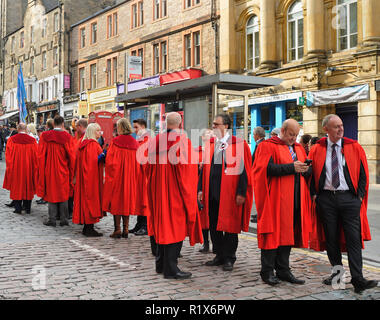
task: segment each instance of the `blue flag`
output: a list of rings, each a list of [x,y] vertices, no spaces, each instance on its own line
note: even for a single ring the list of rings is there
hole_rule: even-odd
[[[26,95],[26,91],[25,89],[23,75],[21,62],[19,66],[17,85],[17,98],[18,102],[19,116],[20,122],[26,123],[27,111],[25,102],[27,98]]]

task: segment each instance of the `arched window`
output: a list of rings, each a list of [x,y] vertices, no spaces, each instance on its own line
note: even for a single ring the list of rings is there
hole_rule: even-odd
[[[304,37],[303,28],[304,24],[303,19],[303,14],[302,1],[295,1],[290,7],[288,13],[288,61],[300,60],[303,56],[304,48]]]
[[[260,55],[259,28],[259,24],[258,17],[254,15],[248,21],[246,27],[246,66],[247,70],[253,70],[259,67],[260,61]]]
[[[357,0],[337,0],[337,13],[338,17],[337,22],[338,23],[337,28],[338,47],[338,51],[340,51],[356,47],[357,46],[358,36],[357,11]]]

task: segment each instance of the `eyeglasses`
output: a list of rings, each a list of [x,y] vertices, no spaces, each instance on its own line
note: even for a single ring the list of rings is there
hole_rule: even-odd
[[[212,124],[215,126],[225,125],[223,123],[219,123],[213,122]]]

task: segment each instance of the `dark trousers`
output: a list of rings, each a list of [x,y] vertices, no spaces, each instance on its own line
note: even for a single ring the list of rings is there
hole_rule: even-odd
[[[151,248],[152,255],[157,256],[157,244],[155,240],[154,236],[150,236],[150,240]]]
[[[218,221],[219,202],[212,198],[209,202],[209,213],[210,231],[210,235],[214,250],[216,254],[216,258],[224,262],[222,263],[230,262],[234,264],[236,260],[236,253],[238,246],[238,234],[219,231],[216,230]]]
[[[58,214],[60,217],[60,222],[62,223],[66,223],[69,215],[68,210],[68,201],[64,201],[66,202],[56,203],[48,203],[48,207],[49,221],[53,223],[56,223],[56,218]]]
[[[16,211],[21,212],[21,211],[23,208],[28,212],[30,212],[31,208],[31,206],[32,200],[14,200],[15,208]]]
[[[180,270],[178,267],[178,257],[180,253],[182,247],[183,241],[175,243],[163,245],[157,244],[156,267],[156,272],[163,272],[164,276],[169,276],[177,274]]]
[[[289,259],[291,250],[291,246],[280,246],[276,249],[272,249],[268,250],[264,249],[261,250],[261,271],[260,273],[262,277],[267,277],[272,274],[275,269],[277,274],[287,274],[290,270],[289,263]]]
[[[340,245],[340,226],[342,226],[346,243],[350,272],[352,278],[362,278],[362,250],[361,229],[360,214],[361,202],[359,198],[349,191],[335,193],[327,191],[322,191],[318,196],[316,200],[317,212],[322,222],[326,240],[327,255],[332,266],[342,265],[342,257]]]

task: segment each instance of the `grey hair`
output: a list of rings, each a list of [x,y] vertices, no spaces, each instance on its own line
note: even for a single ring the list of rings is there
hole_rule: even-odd
[[[260,137],[264,137],[266,136],[264,128],[263,128],[259,126],[257,127],[255,127],[253,131],[253,133],[258,135]]]
[[[329,114],[325,116],[322,121],[322,127],[326,127],[328,124],[331,118],[336,117],[338,116],[335,114]]]

